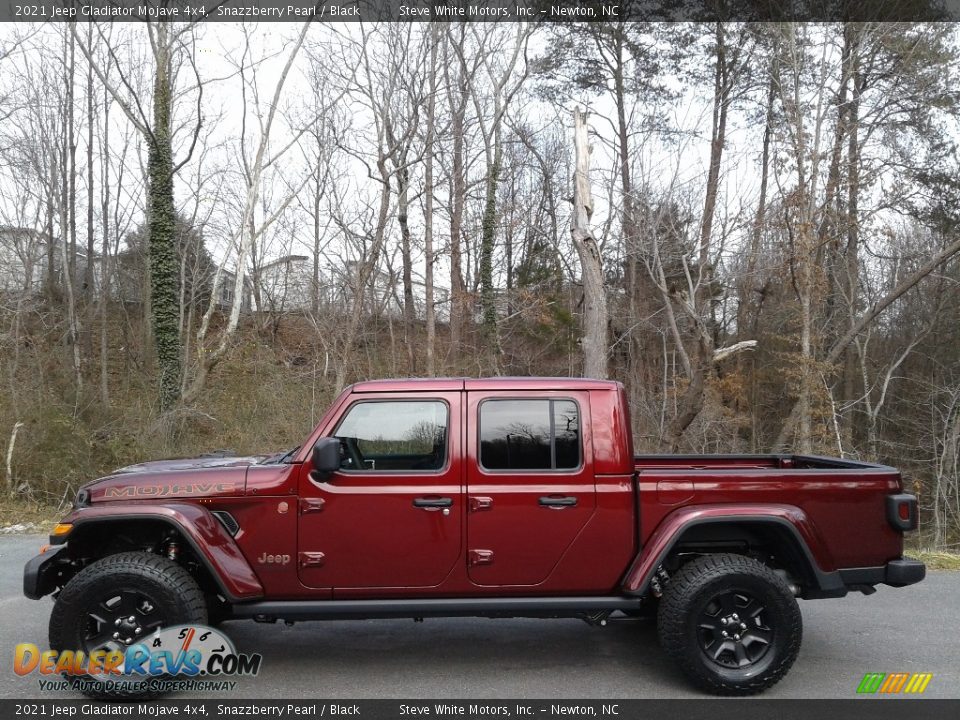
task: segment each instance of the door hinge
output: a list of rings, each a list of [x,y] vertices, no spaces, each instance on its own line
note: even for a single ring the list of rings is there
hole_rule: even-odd
[[[301,498],[299,504],[300,514],[309,514],[307,513],[322,511],[326,501],[322,498]]]
[[[318,567],[323,565],[325,560],[325,556],[323,552],[299,552],[299,563],[301,567]]]
[[[470,566],[487,565],[492,564],[494,555],[492,551],[483,549],[475,549],[468,552],[468,562]]]
[[[469,508],[470,512],[474,512],[491,509],[493,505],[493,500],[491,497],[477,496],[471,496],[469,499]]]

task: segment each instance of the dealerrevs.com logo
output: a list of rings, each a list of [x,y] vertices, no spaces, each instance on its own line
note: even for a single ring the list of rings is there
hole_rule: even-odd
[[[881,694],[885,695],[902,694],[922,694],[925,690],[934,676],[930,673],[914,673],[901,672],[897,673],[866,673],[855,691],[859,694]]]
[[[38,673],[40,689],[46,691],[89,688],[122,694],[192,690],[233,690],[236,685],[235,676],[257,676],[262,662],[261,654],[238,653],[230,639],[217,629],[196,625],[181,625],[160,629],[130,647],[108,641],[105,646],[88,651],[54,650],[41,651],[37,645],[30,643],[17,644],[14,654],[14,670],[20,676]]]

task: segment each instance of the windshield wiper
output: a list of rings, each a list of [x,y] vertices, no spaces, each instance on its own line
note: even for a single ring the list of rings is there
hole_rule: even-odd
[[[300,448],[301,446],[298,445],[280,457],[275,463],[280,464],[287,462],[289,458],[293,456]]]

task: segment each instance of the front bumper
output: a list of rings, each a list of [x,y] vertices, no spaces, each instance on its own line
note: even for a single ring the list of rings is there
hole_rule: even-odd
[[[64,565],[69,565],[66,550],[66,545],[53,546],[45,552],[39,554],[27,562],[24,568],[23,589],[25,596],[30,599],[38,599],[54,591],[62,583]]]
[[[888,562],[885,566],[863,568],[841,569],[840,574],[843,584],[852,589],[861,586],[873,586],[879,584],[886,584],[893,587],[902,587],[920,582],[925,578],[926,570],[924,563],[911,558],[902,558]]]

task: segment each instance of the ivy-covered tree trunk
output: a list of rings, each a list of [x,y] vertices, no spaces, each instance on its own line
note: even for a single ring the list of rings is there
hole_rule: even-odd
[[[171,140],[171,88],[169,48],[165,37],[159,37],[154,84],[154,118],[152,136],[149,140],[148,175],[149,262],[152,328],[159,382],[159,404],[162,411],[173,406],[179,397],[181,385],[181,350],[179,333],[178,270],[175,248],[175,213],[173,193],[173,162]],[[166,30],[161,22],[158,36],[165,35]]]

